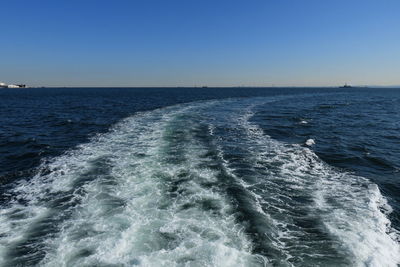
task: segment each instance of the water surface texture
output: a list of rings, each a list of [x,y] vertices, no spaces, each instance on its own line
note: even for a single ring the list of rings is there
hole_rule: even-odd
[[[398,266],[400,261],[400,89],[260,88],[80,88],[61,89],[0,90],[0,205],[0,266]]]

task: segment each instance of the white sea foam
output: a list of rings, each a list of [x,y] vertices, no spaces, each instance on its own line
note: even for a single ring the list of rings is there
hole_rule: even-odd
[[[315,143],[314,139],[310,139],[306,140],[305,144],[308,146],[311,146],[315,144]]]
[[[274,200],[262,204],[264,209],[267,213],[273,205],[278,210],[283,207],[282,212],[291,213],[293,207],[287,207],[283,204],[279,203],[280,199],[287,199],[288,203],[295,193],[304,196],[311,195],[314,202],[308,213],[310,217],[317,221],[321,221],[324,231],[340,244],[336,249],[340,255],[347,258],[349,264],[356,266],[398,266],[400,262],[400,247],[397,241],[398,233],[390,226],[390,222],[386,215],[392,211],[386,200],[381,194],[377,185],[364,178],[334,169],[323,162],[310,149],[299,146],[286,144],[272,139],[268,136],[256,125],[248,121],[253,115],[252,111],[237,119],[249,136],[249,147],[257,162],[278,166],[277,170],[269,172],[264,176],[265,184],[269,183],[270,189],[269,193]],[[311,253],[314,258],[329,256],[324,254],[327,250],[322,250],[318,256],[318,247],[312,248],[316,251],[310,251],[299,249],[301,244],[305,244],[303,238],[308,235],[300,228],[296,228],[288,215],[285,219],[286,223],[277,223],[280,229],[278,240],[282,240],[280,249],[287,251],[290,256],[296,257],[290,246],[296,245],[296,252],[306,253]],[[280,195],[279,190],[292,187],[291,193]],[[282,213],[275,216],[271,215],[273,220],[282,219]],[[313,145],[313,140],[309,139],[307,145]],[[279,182],[271,185],[272,182],[281,180]],[[291,224],[290,231],[286,228]]]
[[[44,199],[50,194],[55,195],[63,193],[71,194],[71,200],[76,202],[76,206],[70,206],[70,216],[65,220],[58,222],[60,231],[54,238],[45,237],[46,255],[39,265],[54,266],[120,265],[169,266],[192,264],[202,266],[245,266],[262,263],[262,258],[251,254],[251,243],[247,238],[240,225],[236,223],[232,207],[224,195],[214,188],[206,187],[201,184],[212,184],[217,178],[218,172],[201,166],[210,159],[203,156],[207,152],[191,135],[192,128],[184,121],[186,128],[174,128],[174,124],[179,124],[179,116],[185,113],[186,109],[178,108],[174,110],[163,110],[141,114],[125,120],[108,133],[56,159],[45,167],[51,170],[49,174],[35,177],[30,181],[20,183],[14,190],[15,196],[29,203],[23,206],[13,203],[1,212],[1,232],[6,235],[1,238],[1,252],[6,256],[8,249],[27,237],[39,217],[47,217],[57,211],[48,206]],[[19,209],[30,214],[26,218],[17,222],[6,215]],[[169,153],[179,148],[182,158],[180,163],[169,163]],[[170,138],[174,139],[174,131],[183,131],[188,140],[185,144],[180,140],[171,144]],[[4,256],[2,265],[9,264],[11,260]]]
[[[266,265],[278,258],[281,265],[294,266],[298,263],[305,265],[322,265],[386,266],[397,266],[400,262],[400,253],[397,234],[391,227],[387,215],[392,210],[377,186],[366,179],[337,170],[322,162],[309,148],[279,142],[264,134],[261,128],[249,121],[254,114],[250,111],[257,104],[263,103],[266,99],[232,100],[229,104],[209,102],[167,108],[138,114],[124,120],[108,132],[42,166],[44,171],[29,181],[20,181],[13,190],[14,200],[0,211],[0,266],[15,265],[10,253],[29,241],[30,234],[44,221],[54,223],[56,230],[29,245],[45,253],[39,264],[46,266],[87,266],[106,265],[129,266],[239,266]],[[236,209],[229,197],[218,185],[221,172],[227,173],[242,189],[259,219],[254,227],[261,227],[259,241],[275,252],[265,258],[254,253],[255,242],[237,218]],[[226,156],[225,145],[246,150],[249,156],[242,159],[242,165],[250,166],[252,174],[240,175]],[[216,150],[223,169],[212,168],[215,159],[209,156],[210,148],[195,137],[197,133],[206,134],[199,128],[203,122]],[[230,140],[217,134],[220,129],[227,129],[232,136]],[[314,231],[327,236],[317,236]]]

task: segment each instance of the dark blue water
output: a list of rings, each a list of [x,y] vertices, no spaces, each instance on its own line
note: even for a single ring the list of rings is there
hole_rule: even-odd
[[[38,88],[19,90],[1,89],[0,94],[0,191],[1,195],[0,264],[6,266],[57,265],[64,264],[72,266],[129,265],[247,266],[251,265],[294,266],[395,266],[399,265],[400,195],[400,89],[269,88]]]

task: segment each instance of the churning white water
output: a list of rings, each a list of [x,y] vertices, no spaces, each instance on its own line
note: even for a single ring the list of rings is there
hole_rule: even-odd
[[[266,99],[201,102],[171,107],[134,115],[115,125],[107,134],[99,135],[90,142],[42,164],[40,172],[32,179],[18,182],[10,193],[13,200],[1,208],[0,215],[0,265],[5,266],[27,265],[54,266],[260,266],[272,265],[293,266],[329,265],[378,266],[395,266],[400,263],[399,244],[395,241],[396,235],[385,214],[390,208],[377,186],[366,179],[336,170],[323,162],[308,148],[282,143],[268,137],[257,125],[250,121],[255,104],[265,103]]]

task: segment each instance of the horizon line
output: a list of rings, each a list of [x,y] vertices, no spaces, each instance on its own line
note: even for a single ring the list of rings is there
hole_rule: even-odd
[[[113,85],[107,86],[94,86],[96,85],[85,86],[29,86],[27,85],[27,88],[198,88],[202,89],[211,88],[342,88],[343,85],[338,85],[308,86],[303,85],[277,86],[270,86],[272,85],[266,86],[210,86],[206,85],[202,86],[111,86]],[[350,89],[351,88],[400,88],[400,85],[351,85]]]

